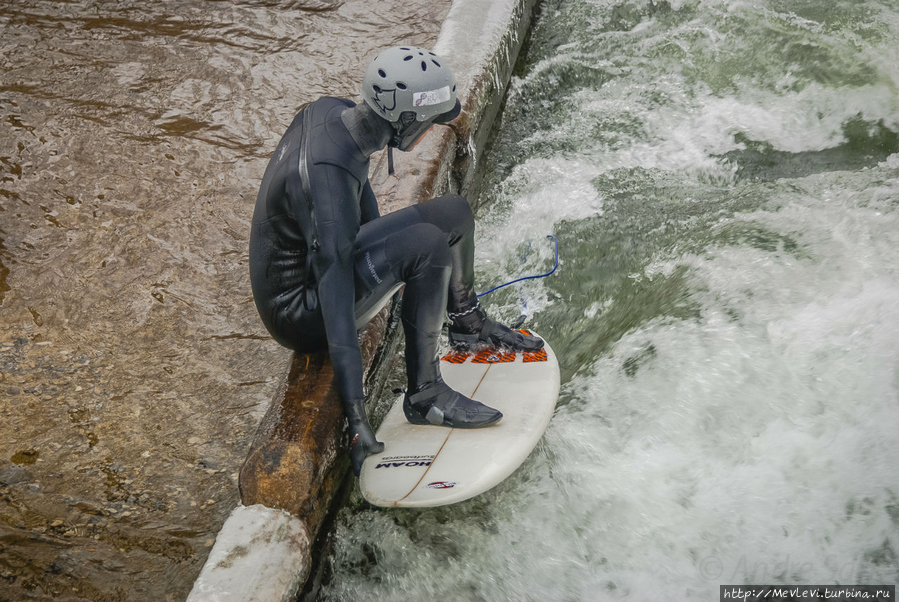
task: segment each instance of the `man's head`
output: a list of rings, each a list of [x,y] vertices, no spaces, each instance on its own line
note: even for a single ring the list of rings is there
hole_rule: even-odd
[[[425,49],[412,46],[404,46],[383,50],[370,64],[363,80],[362,93],[365,102],[381,117],[391,123],[394,133],[389,145],[402,151],[409,150],[434,123],[445,123],[455,118],[462,109],[457,99],[455,79],[450,69],[440,57]]]

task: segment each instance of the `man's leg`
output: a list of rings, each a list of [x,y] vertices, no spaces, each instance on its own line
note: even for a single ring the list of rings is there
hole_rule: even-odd
[[[453,195],[436,198],[416,206],[424,221],[435,225],[445,233],[452,255],[452,274],[450,278],[447,309],[451,322],[449,333],[451,343],[472,347],[482,344],[501,346],[517,350],[531,351],[543,348],[543,342],[540,338],[523,334],[488,318],[485,311],[481,307],[474,289],[474,240],[475,222],[469,204],[463,197]]]
[[[450,249],[443,231],[434,225],[421,222],[416,212],[404,209],[364,225],[357,237],[354,256],[357,285],[357,316],[366,313],[401,283],[405,284],[401,317],[406,341],[406,366],[408,385],[404,408],[408,420],[413,423],[441,425],[462,428],[476,428],[495,423],[501,419],[501,413],[454,391],[444,384],[440,376],[438,348],[445,312],[447,293],[453,267]]]

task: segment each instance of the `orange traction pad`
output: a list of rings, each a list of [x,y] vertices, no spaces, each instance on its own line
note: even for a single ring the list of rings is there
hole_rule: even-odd
[[[490,347],[486,347],[474,353],[470,351],[454,350],[451,351],[441,358],[442,361],[454,364],[464,364],[470,357],[472,363],[477,364],[508,363],[514,362],[516,358],[516,352],[500,348]],[[548,360],[546,349],[541,349],[536,351],[521,352],[524,363],[539,362],[544,362]],[[531,335],[530,331],[522,330],[520,331],[527,335]]]

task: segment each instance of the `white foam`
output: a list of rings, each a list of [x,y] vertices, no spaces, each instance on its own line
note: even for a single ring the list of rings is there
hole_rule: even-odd
[[[831,175],[806,179],[806,190],[781,193],[770,210],[734,217],[732,222],[755,222],[800,239],[794,253],[742,247],[712,247],[701,255],[685,255],[651,265],[642,276],[657,279],[680,265],[690,268],[692,297],[702,307],[700,320],[657,319],[630,333],[564,387],[562,404],[537,454],[509,482],[464,508],[401,518],[381,511],[360,512],[342,524],[338,558],[343,565],[362,562],[361,541],[376,546],[378,562],[367,575],[343,573],[333,596],[420,599],[455,592],[459,599],[524,600],[674,600],[715,598],[720,583],[818,583],[893,582],[896,566],[871,561],[899,529],[889,510],[897,505],[899,388],[899,255],[883,252],[899,245],[899,214],[892,208],[899,200],[899,181],[864,188]],[[624,368],[637,357],[635,372]]]
[[[675,600],[693,590],[712,596],[718,583],[821,582],[895,579],[895,567],[870,563],[871,556],[899,530],[888,509],[895,506],[899,479],[899,441],[894,433],[899,420],[899,256],[876,252],[899,244],[899,215],[877,211],[899,200],[895,185],[888,199],[882,191],[842,192],[825,204],[812,197],[794,197],[781,211],[737,218],[776,222],[780,230],[804,229],[808,258],[741,247],[713,249],[703,256],[683,256],[674,263],[690,266],[703,315],[700,321],[658,320],[624,337],[610,354],[568,385],[572,409],[555,417],[547,441],[560,460],[553,474],[572,487],[563,516],[587,527],[587,540],[609,555],[609,578],[628,586],[636,599],[651,599],[653,583],[642,579],[662,569],[662,583]],[[651,345],[655,353],[632,377],[622,368],[625,360],[637,356]],[[650,277],[671,270],[652,266]]]
[[[792,153],[820,151],[845,143],[844,127],[848,120],[859,119],[899,130],[899,102],[895,99],[899,78],[899,49],[883,41],[877,46],[848,30],[837,33],[822,31],[822,25],[790,14],[781,14],[746,3],[705,1],[706,19],[691,20],[667,29],[653,20],[642,21],[644,28],[628,32],[630,44],[620,44],[622,32],[601,32],[581,43],[564,44],[556,54],[535,64],[524,78],[514,79],[509,98],[526,103],[535,92],[540,96],[559,82],[557,75],[579,70],[603,70],[610,78],[600,85],[590,85],[565,97],[548,96],[551,102],[570,109],[553,130],[532,132],[520,145],[522,154],[538,153],[545,146],[575,147],[579,156],[586,155],[598,170],[643,168],[685,172],[722,182],[733,181],[733,166],[722,162],[720,155],[745,147],[735,136],[770,144],[773,149]],[[731,75],[728,93],[720,92],[682,72],[681,63],[694,68],[696,62],[734,61],[734,55],[757,51],[751,37],[763,34],[764,27],[745,32],[747,39],[724,27],[728,20],[715,23],[712,14],[722,10],[750,19],[765,15],[771,28],[783,27],[785,41],[833,56],[835,77],[853,78],[841,71],[865,73],[868,83],[826,85],[817,81],[801,81],[793,72],[804,68],[798,63],[778,74],[781,48],[764,48],[758,62],[772,61],[771,72],[759,75],[760,69]],[[680,48],[684,57],[665,63],[669,48]],[[895,25],[896,15],[883,10],[880,18]],[[530,109],[545,112],[550,104],[543,100]],[[863,62],[876,77],[855,67]],[[846,58],[847,51],[858,53],[855,58]],[[800,44],[802,33],[808,31],[807,39]]]
[[[524,289],[566,326],[552,333],[565,371],[575,372],[563,387],[561,404],[540,447],[522,469],[494,491],[456,508],[414,514],[357,510],[342,519],[334,558],[338,576],[327,593],[335,599],[658,600],[716,599],[722,583],[894,583],[899,523],[899,275],[899,160],[895,154],[876,166],[756,185],[740,182],[719,155],[741,148],[735,133],[787,152],[813,152],[843,144],[843,123],[857,116],[897,129],[895,47],[838,37],[813,22],[760,9],[760,2],[707,2],[680,31],[659,31],[656,21],[645,21],[631,57],[601,56],[588,41],[568,44],[515,83],[513,102],[527,103],[528,85],[552,83],[552,73],[575,61],[621,71],[604,83],[574,92],[566,99],[571,107],[550,130],[529,133],[516,150],[525,156],[497,194],[497,205],[478,224],[478,276],[499,281],[544,266],[552,249],[542,248],[519,261],[522,240],[539,239],[562,223],[601,217],[609,202],[595,183],[602,174],[620,168],[649,170],[663,193],[665,183],[708,191],[710,180],[722,195],[756,195],[758,210],[696,218],[708,223],[701,240],[684,241],[691,250],[734,231],[764,232],[764,242],[722,242],[691,253],[665,248],[633,276],[646,282],[686,273],[684,296],[698,309],[695,318],[658,317],[628,332],[596,358],[567,350],[620,312],[622,300],[594,299],[579,306],[551,296],[541,280]],[[705,35],[707,11],[723,9],[727,19],[749,11],[810,33],[813,41],[866,60],[885,77],[861,86],[800,85],[786,72],[775,87],[737,77],[727,94],[670,69],[638,69],[669,65],[652,53],[665,37],[698,54],[687,34]],[[726,32],[708,38],[705,59],[726,48]],[[897,31],[899,18],[880,15],[878,23]]]

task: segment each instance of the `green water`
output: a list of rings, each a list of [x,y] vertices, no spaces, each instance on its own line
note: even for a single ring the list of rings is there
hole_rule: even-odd
[[[426,511],[375,510],[354,497],[338,518],[335,549],[328,560],[332,575],[320,598],[338,600],[717,600],[719,583],[895,583],[899,578],[899,152],[899,8],[883,1],[544,1],[530,44],[511,87],[500,131],[482,163],[490,179],[479,209],[478,267],[482,287],[546,270],[553,260],[547,233],[558,236],[562,262],[556,275],[499,291],[489,298],[490,313],[508,320],[525,311],[533,328],[547,336],[561,360],[563,382],[559,406],[544,439],[522,468],[498,488],[464,504]]]

